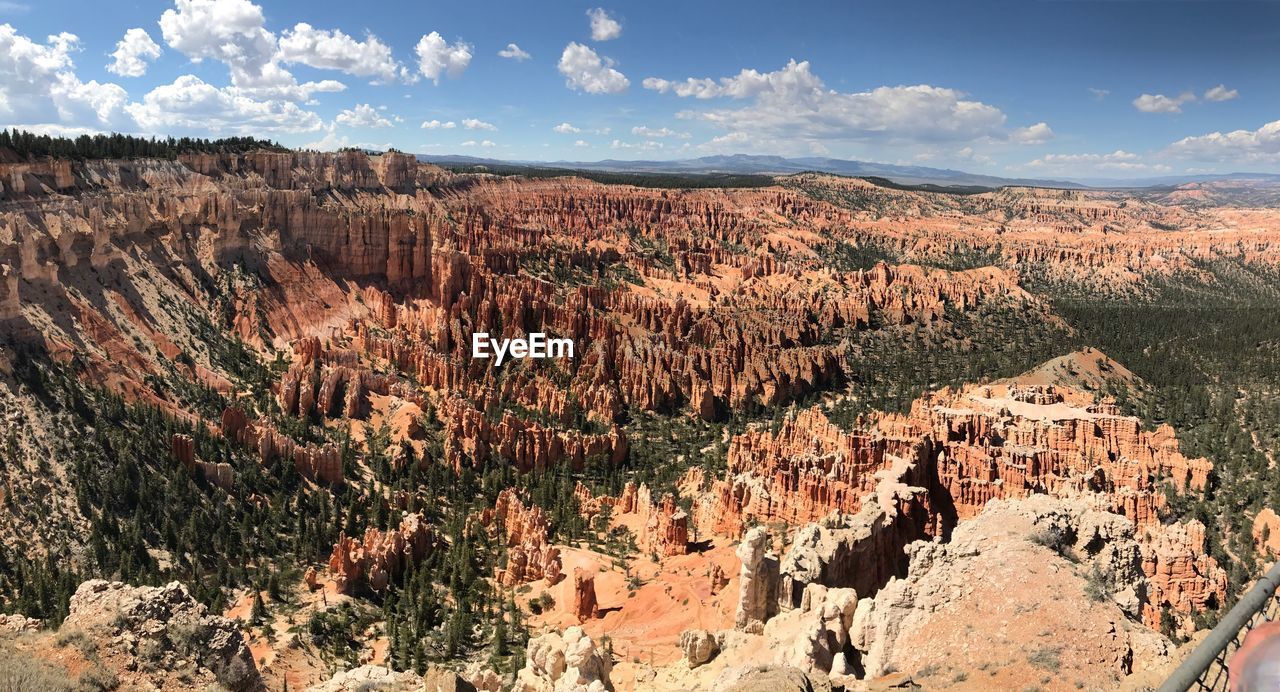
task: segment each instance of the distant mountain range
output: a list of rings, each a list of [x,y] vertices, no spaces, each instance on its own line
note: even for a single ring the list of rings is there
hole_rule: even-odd
[[[776,156],[734,154],[665,161],[651,160],[552,161],[512,161],[456,155],[418,155],[419,160],[453,166],[512,166],[629,173],[785,175],[813,171],[857,177],[881,177],[903,185],[933,185],[947,187],[973,187],[1032,186],[1077,189],[1093,187],[1106,188],[1168,186],[1186,183],[1236,179],[1280,181],[1280,174],[1243,173],[1166,176],[1137,179],[1117,179],[1095,178],[1073,179],[1008,178],[923,166],[908,166],[821,157],[788,158]]]

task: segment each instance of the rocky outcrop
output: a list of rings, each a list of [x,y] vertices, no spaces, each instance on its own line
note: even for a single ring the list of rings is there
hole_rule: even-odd
[[[20,614],[8,614],[6,615],[0,615],[0,632],[17,633],[38,631],[42,628],[43,624],[41,620],[34,618],[30,618]]]
[[[1114,512],[1124,515],[1141,527],[1157,525],[1164,496],[1153,479],[1164,479],[1175,491],[1203,491],[1212,465],[1206,459],[1188,459],[1181,454],[1173,430],[1165,424],[1152,432],[1145,431],[1139,418],[1120,415],[1114,405],[1086,403],[1092,396],[1048,387],[996,385],[968,387],[959,391],[946,390],[926,396],[913,404],[910,425],[932,435],[942,444],[936,455],[939,487],[961,518],[975,515],[991,499],[1027,496],[1036,492],[1059,496],[1088,491],[1106,495]]]
[[[713,633],[706,630],[685,630],[680,637],[680,646],[684,659],[690,669],[707,664],[720,652],[720,644],[717,638]]]
[[[613,663],[609,652],[600,650],[581,628],[575,626],[565,630],[563,634],[551,632],[533,639],[529,642],[525,667],[518,672],[514,690],[518,692],[559,692],[563,690],[581,690],[585,692],[602,692],[613,689],[610,677]]]
[[[497,569],[495,576],[498,582],[505,586],[512,587],[542,579],[549,584],[555,584],[563,576],[560,549],[548,543],[549,522],[541,507],[534,505],[526,507],[520,500],[516,491],[509,488],[500,492],[493,509],[484,511],[480,518],[482,524],[497,532],[505,541],[507,556],[506,566]]]
[[[64,631],[80,631],[103,643],[104,665],[120,671],[146,669],[158,672],[175,687],[179,684],[179,675],[195,676],[197,685],[218,684],[235,691],[264,689],[252,655],[236,624],[226,618],[210,615],[203,605],[194,600],[182,584],[174,581],[163,587],[132,587],[119,582],[91,580],[82,584],[70,598],[67,616],[61,626]]]
[[[1166,663],[1173,646],[1157,633],[1131,622],[1122,610],[1142,595],[1136,545],[1130,524],[1121,517],[1039,495],[1028,500],[991,502],[981,515],[958,525],[950,543],[919,542],[909,546],[910,566],[904,577],[893,579],[873,596],[859,601],[850,628],[849,640],[869,679],[893,671],[915,672],[936,663],[972,676],[996,666],[990,685],[1001,688],[1022,677],[1037,675],[1046,661],[1058,661],[1065,679],[1078,679],[1087,684],[1112,685],[1118,677]],[[1104,572],[1113,567],[1123,571],[1117,575]],[[959,637],[940,633],[964,633]]]
[[[1264,508],[1255,516],[1252,527],[1252,534],[1255,550],[1266,559],[1273,559],[1280,554],[1280,517],[1271,508]]]
[[[799,669],[789,666],[767,665],[756,665],[729,669],[717,679],[714,688],[726,692],[825,692],[829,692],[832,688],[830,681],[822,675],[810,675]]]
[[[747,532],[736,552],[741,564],[739,579],[739,602],[735,612],[735,627],[740,630],[756,632],[761,630],[764,624],[777,610],[778,560],[769,555],[770,541],[768,533],[761,527],[756,527]]]
[[[397,672],[382,666],[370,665],[364,665],[339,672],[329,679],[321,683],[307,687],[308,692],[363,692],[374,690],[381,692],[416,692],[424,689],[424,679],[413,672]],[[443,688],[425,688],[434,690]]]
[[[710,489],[694,504],[695,522],[700,533],[739,536],[746,521],[781,521],[794,526],[817,521],[834,511],[854,515],[862,508],[863,499],[879,485],[878,473],[891,468],[897,459],[913,459],[921,474],[916,483],[929,487],[926,477],[933,447],[928,435],[910,431],[900,435],[896,429],[888,433],[873,428],[862,431],[846,432],[829,422],[819,407],[813,407],[786,418],[776,433],[758,428],[733,437],[729,449],[727,478],[713,482]],[[931,534],[941,530],[934,526],[928,528]]]
[[[442,539],[425,522],[420,514],[405,514],[398,529],[386,531],[369,528],[362,539],[354,539],[341,534],[331,554],[328,564],[336,589],[343,593],[349,593],[358,586],[365,586],[375,591],[382,591],[409,564],[421,560],[438,547]]]
[[[1195,623],[1188,615],[1224,605],[1228,583],[1228,574],[1206,550],[1205,526],[1196,520],[1149,529],[1146,533],[1151,537],[1141,542],[1142,568],[1150,588],[1149,597],[1144,605],[1143,620],[1154,629],[1162,625],[1162,613],[1167,607],[1174,614],[1179,630],[1188,635],[1195,631]]]
[[[188,470],[194,473],[198,472],[205,481],[222,489],[229,492],[234,485],[235,474],[231,465],[224,462],[208,462],[197,460],[195,456],[194,441],[189,435],[178,433],[171,435],[171,455]]]
[[[816,583],[807,586],[799,607],[782,613],[767,623],[763,633],[778,662],[841,684],[850,683],[857,679],[857,655],[852,648],[849,634],[858,600],[856,592],[848,588],[829,589]]]
[[[297,473],[307,479],[331,485],[343,482],[342,460],[339,448],[332,443],[321,445],[301,444],[272,427],[269,422],[249,422],[241,409],[231,406],[223,412],[223,434],[256,451],[261,463],[266,464],[278,458],[291,461]]]
[[[581,622],[585,622],[599,617],[599,611],[595,589],[595,572],[576,567],[573,572],[573,593],[569,612]]]
[[[675,494],[665,493],[656,503],[648,486],[644,483],[637,485],[629,480],[619,496],[593,496],[588,488],[579,482],[575,489],[581,512],[589,519],[599,514],[603,506],[609,506],[613,518],[636,517],[636,547],[659,557],[669,557],[689,553],[690,525],[688,514],[677,506]]]

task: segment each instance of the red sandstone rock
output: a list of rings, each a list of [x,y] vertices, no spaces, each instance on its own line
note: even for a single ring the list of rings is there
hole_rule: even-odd
[[[559,547],[547,544],[548,520],[540,507],[535,506],[525,507],[514,490],[509,488],[500,492],[494,508],[483,513],[480,518],[482,524],[500,532],[499,536],[504,536],[507,549],[507,564],[505,568],[499,568],[495,576],[500,584],[510,587],[543,579],[550,585],[560,580],[562,567]]]
[[[369,528],[361,541],[341,535],[332,552],[328,565],[334,576],[335,586],[339,592],[348,593],[358,585],[363,584],[376,591],[384,590],[408,563],[420,560],[439,545],[441,540],[432,528],[426,525],[420,514],[407,514],[402,519],[398,529],[385,532]]]
[[[570,611],[581,623],[599,617],[599,613],[594,584],[595,572],[575,567],[573,574],[573,596]]]

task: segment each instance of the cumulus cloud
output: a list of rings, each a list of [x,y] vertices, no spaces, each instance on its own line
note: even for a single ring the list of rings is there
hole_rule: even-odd
[[[563,134],[576,134],[581,132],[581,129],[567,122],[564,122],[552,128],[555,132]]]
[[[580,90],[590,94],[606,94],[621,93],[629,87],[630,82],[624,75],[613,67],[613,61],[598,55],[592,48],[572,41],[566,46],[558,63],[558,69],[566,78],[566,85],[572,89]]]
[[[495,125],[475,118],[467,118],[462,121],[463,127],[470,130],[488,130],[493,131],[498,129]]]
[[[509,43],[506,47],[498,52],[499,56],[504,58],[511,59],[521,62],[530,59],[532,56],[527,52],[522,49],[515,43]]]
[[[1096,100],[1100,101],[1103,100],[1111,93],[1110,90],[1098,88],[1090,87],[1089,86],[1088,90],[1093,96]]]
[[[282,78],[282,73],[273,61],[276,51],[275,35],[265,29],[263,13],[260,7],[247,0],[176,0],[175,8],[166,10],[159,20],[163,38],[170,47],[182,53],[195,62],[211,59],[219,60],[230,67],[234,85],[247,87],[272,82]]]
[[[574,142],[574,147],[585,148],[590,148],[591,146],[587,141],[579,139]]]
[[[443,122],[437,119],[432,119],[434,120],[424,121],[421,125],[421,129],[453,129],[456,127],[456,123],[452,121]]]
[[[59,124],[86,127],[118,128],[122,126],[123,108],[127,100],[127,91],[114,83],[83,82],[76,75],[71,53],[79,49],[79,38],[73,34],[63,33],[48,37],[45,43],[36,43],[7,24],[0,24],[0,120],[10,124]]]
[[[459,145],[462,147],[475,147],[490,148],[496,146],[494,142],[490,140],[474,141],[476,140],[466,140]]]
[[[1021,144],[1038,144],[1046,142],[1054,138],[1055,134],[1047,123],[1041,122],[1030,126],[1014,129],[1010,134],[1011,141]]]
[[[337,124],[350,127],[365,128],[378,128],[391,127],[393,123],[388,119],[380,115],[376,109],[368,104],[358,104],[352,109],[344,109],[334,118]]]
[[[1004,139],[1006,116],[998,108],[967,98],[958,90],[928,85],[880,87],[868,91],[848,93],[828,89],[811,70],[808,62],[791,61],[779,71],[764,73],[745,68],[737,75],[716,80],[698,78],[675,82],[654,78],[646,81],[645,87],[694,99],[726,98],[751,101],[741,108],[723,108],[679,113],[679,117],[702,120],[732,133],[740,133],[743,142],[788,141],[812,148],[817,140],[869,141],[880,143],[970,141],[986,137]]]
[[[161,49],[143,28],[130,28],[116,45],[116,49],[111,55],[113,61],[106,66],[108,71],[121,76],[132,77],[140,77],[144,75],[147,69],[147,61],[157,59],[161,53]]]
[[[630,129],[633,134],[648,138],[664,138],[671,137],[685,139],[691,137],[688,133],[676,131],[665,127],[655,129],[645,126],[637,126]]]
[[[368,35],[363,41],[359,41],[339,30],[332,31],[317,29],[306,23],[298,23],[291,30],[287,30],[279,37],[277,58],[283,62],[302,64],[316,68],[340,71],[354,76],[371,77],[382,83],[388,83],[400,78],[410,81],[416,78],[398,61],[394,59],[390,47],[373,35]]]
[[[323,127],[318,115],[300,108],[296,103],[284,100],[258,100],[233,87],[217,88],[192,75],[183,75],[170,84],[157,87],[145,95],[142,102],[129,104],[126,109],[144,131],[163,132],[186,130],[201,132],[254,134],[317,131]]]
[[[1219,102],[1231,100],[1237,98],[1239,94],[1238,90],[1226,88],[1223,83],[1211,88],[1205,92],[1204,97],[1207,101]]]
[[[1188,137],[1178,141],[1166,148],[1166,153],[1179,158],[1208,162],[1239,163],[1280,163],[1280,120],[1267,123],[1255,130],[1237,130],[1229,132],[1214,132],[1204,135]]]
[[[1195,93],[1186,92],[1176,97],[1170,97],[1160,94],[1143,94],[1133,100],[1133,104],[1138,110],[1148,113],[1180,113],[1183,105],[1196,101]]]
[[[617,38],[621,35],[622,29],[621,23],[613,18],[602,8],[595,8],[587,11],[590,22],[592,41],[605,41]]]
[[[232,86],[240,90],[237,94],[253,99],[268,101],[281,100],[310,101],[315,93],[342,91],[346,86],[332,79],[299,84],[293,75],[280,64],[284,56],[279,50],[277,36],[266,29],[261,7],[247,0],[176,0],[175,8],[164,11],[159,21],[163,37],[166,43],[195,62],[213,58],[228,65]],[[319,64],[334,58],[297,53],[293,57],[304,63],[303,57]],[[318,31],[331,39],[333,35]]]
[[[416,52],[419,58],[419,68],[423,76],[438,84],[442,77],[457,78],[463,73],[469,64],[473,55],[473,46],[460,40],[450,45],[437,31],[421,37],[416,47]]]

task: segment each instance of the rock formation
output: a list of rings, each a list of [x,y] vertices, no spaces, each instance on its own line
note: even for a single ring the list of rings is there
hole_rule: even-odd
[[[1131,525],[1118,516],[1043,496],[1017,501],[992,501],[981,515],[959,525],[948,544],[918,542],[909,546],[910,566],[906,577],[893,579],[873,596],[859,601],[850,629],[850,641],[869,679],[892,670],[912,672],[934,663],[973,676],[995,664],[998,668],[989,684],[1005,688],[1043,674],[1042,662],[1060,661],[1065,679],[1106,686],[1124,675],[1164,663],[1173,647],[1158,633],[1133,623],[1120,611],[1141,598],[1141,576]],[[1047,639],[1037,638],[1041,631],[1050,633]]]
[[[360,540],[341,535],[331,554],[328,566],[334,577],[334,584],[339,592],[350,593],[356,586],[363,585],[375,591],[382,591],[408,564],[421,560],[438,547],[441,540],[433,529],[427,525],[420,514],[405,514],[398,529],[384,532],[374,528],[368,529]]]
[[[540,507],[536,506],[525,507],[514,489],[506,489],[500,492],[494,508],[483,513],[480,519],[482,524],[499,531],[504,538],[507,549],[507,563],[505,567],[498,568],[495,577],[500,584],[510,587],[543,579],[549,584],[555,584],[563,574],[559,548],[548,543],[548,520]]]
[[[1252,535],[1256,551],[1268,559],[1280,556],[1280,517],[1271,508],[1264,508],[1255,516],[1252,528]]]
[[[599,617],[599,612],[594,583],[595,575],[593,571],[575,568],[573,572],[573,595],[569,610],[581,623]]]
[[[706,664],[720,652],[720,644],[715,635],[707,630],[686,630],[681,634],[680,645],[683,655],[683,659],[691,669]]]
[[[1151,538],[1142,542],[1142,568],[1150,587],[1149,598],[1144,608],[1143,619],[1149,625],[1157,628],[1161,626],[1162,609],[1170,608],[1175,615],[1182,616],[1222,606],[1226,597],[1228,574],[1207,551],[1205,543],[1205,526],[1196,520],[1191,521],[1153,528],[1147,531]],[[1188,635],[1196,629],[1189,617],[1178,617],[1179,630]]]
[[[564,690],[582,690],[586,692],[602,692],[613,689],[610,677],[612,662],[609,652],[600,650],[581,628],[576,626],[566,629],[563,634],[551,632],[531,640],[528,645],[525,667],[519,671],[514,689],[518,692],[550,692]]]
[[[208,462],[196,460],[193,439],[188,435],[176,433],[171,438],[171,452],[174,458],[182,464],[188,471],[197,472],[209,483],[229,492],[234,485],[234,471],[230,464],[223,462]]]
[[[575,490],[581,510],[589,519],[599,514],[602,507],[609,506],[613,517],[619,518],[631,515],[636,517],[637,532],[636,544],[641,550],[663,557],[668,557],[685,554],[689,551],[690,527],[688,514],[677,506],[675,496],[668,492],[656,503],[648,486],[642,482],[639,486],[629,480],[618,498],[605,495],[595,497],[580,481]]]
[[[741,571],[739,577],[740,596],[735,615],[735,627],[740,630],[759,631],[765,621],[775,613],[777,608],[778,560],[768,555],[770,539],[768,533],[762,527],[756,527],[747,532],[737,550],[737,555],[741,562]]]
[[[66,631],[80,631],[104,644],[103,655],[109,658],[110,668],[122,671],[144,669],[157,671],[175,687],[179,684],[179,675],[195,675],[196,681],[185,684],[205,685],[218,684],[234,691],[262,689],[262,683],[251,653],[236,624],[226,618],[209,615],[205,607],[193,599],[182,584],[174,582],[162,587],[133,587],[117,582],[90,580],[82,584],[71,597],[68,614],[61,627]]]

